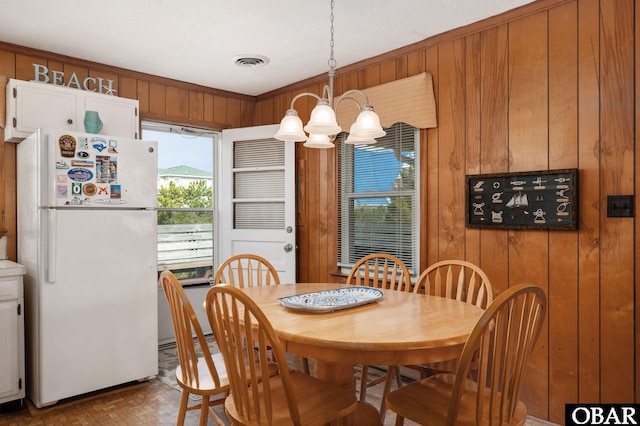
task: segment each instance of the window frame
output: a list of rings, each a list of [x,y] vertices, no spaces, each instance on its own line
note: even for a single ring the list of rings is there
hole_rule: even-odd
[[[212,144],[211,148],[212,152],[211,164],[212,168],[211,177],[211,183],[212,197],[210,207],[157,207],[158,214],[164,212],[172,213],[179,212],[192,212],[197,214],[206,213],[211,213],[212,217],[212,227],[211,232],[212,246],[211,267],[213,275],[217,266],[217,254],[218,246],[217,242],[218,236],[216,230],[218,229],[217,222],[217,210],[216,206],[217,200],[216,194],[218,190],[217,173],[217,153],[221,138],[221,132],[210,130],[185,126],[180,126],[159,122],[143,121],[141,124],[141,134],[143,139],[150,139],[142,134],[144,131],[163,132],[170,134],[177,134],[185,136],[203,136],[212,138]],[[203,277],[180,279],[181,284],[186,285],[191,285],[208,284],[212,277]],[[162,270],[181,271],[185,268],[173,269],[169,263],[165,266],[158,265],[158,275]],[[178,181],[172,180],[172,182],[178,185],[180,178]],[[158,183],[158,196],[160,186]],[[199,268],[195,265],[193,269]],[[159,175],[157,178],[159,184]]]
[[[354,150],[353,145],[343,144],[349,134],[341,133],[338,137],[336,143],[339,148],[337,163],[337,188],[338,212],[337,241],[338,245],[337,262],[338,269],[343,273],[348,273],[355,262],[348,262],[351,247],[352,227],[352,215],[348,214],[352,210],[353,200],[360,198],[383,198],[407,196],[411,196],[411,226],[412,230],[411,239],[411,261],[406,263],[412,277],[416,277],[419,270],[420,252],[420,161],[420,129],[405,123],[397,123],[386,129],[388,136],[391,131],[402,132],[402,127],[395,130],[394,126],[408,126],[413,132],[414,189],[408,190],[396,190],[392,189],[372,192],[365,192],[345,191],[349,188],[354,188],[355,174],[352,169],[348,174],[349,167],[356,167],[347,165],[353,164]],[[376,145],[370,145],[374,150]],[[387,251],[393,255],[393,250]]]

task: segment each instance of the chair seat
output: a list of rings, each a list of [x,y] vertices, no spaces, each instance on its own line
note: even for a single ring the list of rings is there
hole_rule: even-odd
[[[198,370],[198,383],[195,383],[195,379],[192,383],[186,383],[183,377],[180,364],[176,367],[176,379],[179,385],[188,389],[192,393],[198,393],[203,392],[208,393],[215,389],[220,389],[215,384],[206,364],[206,360],[201,356],[198,360],[197,372]],[[229,385],[224,362],[222,355],[219,352],[211,355],[218,374],[221,388],[228,387]]]
[[[388,394],[386,400],[388,408],[405,418],[423,425],[446,425],[448,410],[451,399],[455,374],[439,374],[410,384]],[[500,424],[499,419],[495,418],[491,424],[488,418],[484,418],[478,423],[475,418],[476,412],[476,402],[475,395],[478,384],[472,380],[466,379],[458,413],[455,424],[461,426],[479,426],[493,424]],[[504,421],[503,425],[523,425],[527,415],[527,409],[524,403],[518,401],[514,417],[509,422]],[[488,390],[485,390],[485,402],[489,404]],[[489,411],[485,410],[485,414]]]
[[[336,412],[341,417],[348,414],[355,409],[357,402],[354,394],[338,387],[311,376],[296,372],[291,372],[290,376],[296,398],[302,425],[323,425],[336,418]],[[280,426],[293,425],[281,380],[274,376],[271,382],[273,420],[272,424]],[[233,399],[231,396],[225,400],[225,409],[229,418],[244,425],[265,425],[269,423],[265,419],[257,420],[256,419],[248,420],[237,412]],[[265,414],[264,399],[261,391],[258,399],[261,405],[260,413]]]

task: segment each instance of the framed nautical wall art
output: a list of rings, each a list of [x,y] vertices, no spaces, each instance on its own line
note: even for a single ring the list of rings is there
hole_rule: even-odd
[[[561,230],[577,230],[577,207],[578,169],[564,169],[526,172],[466,175],[466,227],[475,228],[538,229]]]

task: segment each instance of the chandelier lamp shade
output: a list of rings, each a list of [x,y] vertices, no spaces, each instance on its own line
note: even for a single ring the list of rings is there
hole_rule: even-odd
[[[377,138],[384,136],[386,132],[382,129],[379,118],[370,104],[367,94],[363,91],[356,89],[349,90],[342,94],[339,98],[335,99],[334,94],[334,80],[336,64],[334,57],[334,45],[333,36],[334,32],[333,19],[334,1],[331,0],[331,34],[329,68],[329,84],[323,87],[322,97],[310,92],[301,93],[292,98],[291,107],[287,110],[274,139],[291,142],[305,142],[305,146],[311,148],[334,148],[333,142],[338,134],[343,130],[339,125],[336,118],[336,111],[341,102],[347,100],[354,102],[357,106],[359,112],[351,128],[345,143],[352,144],[375,144]],[[318,100],[316,105],[311,112],[309,121],[303,128],[303,123],[294,107],[295,101],[306,96],[314,97]],[[364,105],[361,105],[353,95],[360,95],[364,100]]]

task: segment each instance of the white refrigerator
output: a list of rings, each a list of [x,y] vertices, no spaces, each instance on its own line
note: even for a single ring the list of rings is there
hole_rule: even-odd
[[[156,375],[158,370],[157,331],[157,143],[100,135],[41,129],[17,145],[18,262],[25,266],[26,392],[37,408],[47,406],[66,398],[137,380],[144,380]]]

